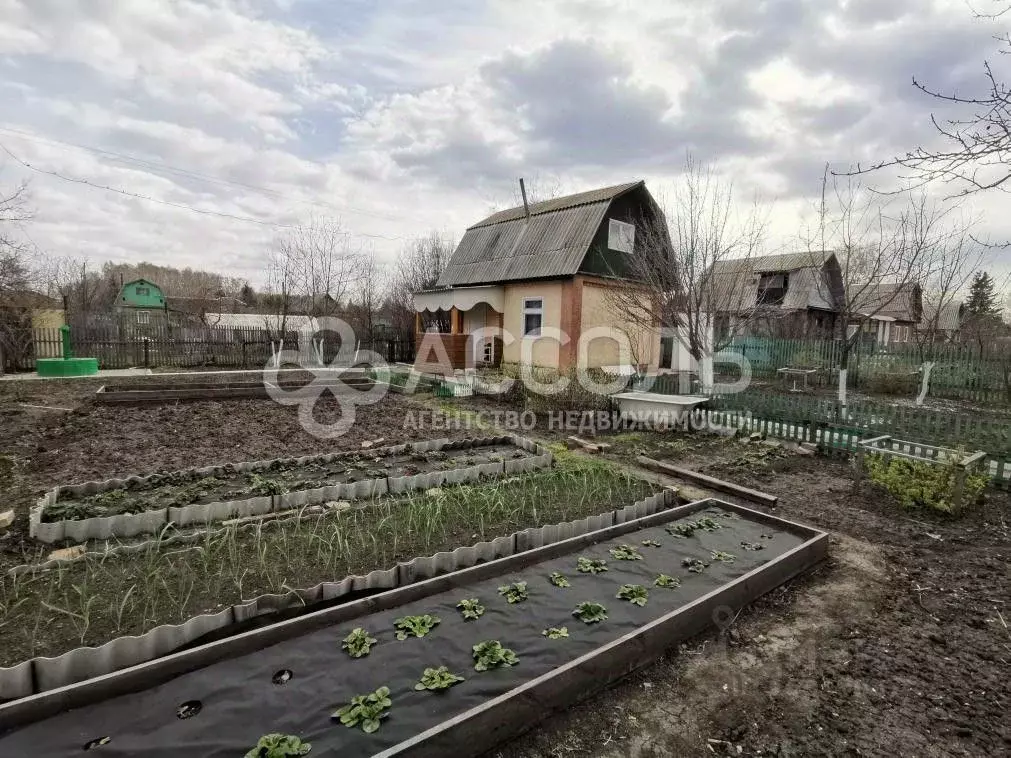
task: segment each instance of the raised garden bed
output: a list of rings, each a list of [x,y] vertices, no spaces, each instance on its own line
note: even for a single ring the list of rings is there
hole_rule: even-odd
[[[512,436],[453,441],[443,439],[341,453],[212,466],[171,473],[59,486],[46,493],[31,512],[30,535],[46,543],[67,539],[79,541],[160,533],[169,523],[179,526],[211,523],[316,505],[474,481],[486,478],[521,473],[552,465],[551,452],[529,440]]]
[[[247,381],[186,383],[144,383],[132,385],[106,385],[99,388],[94,397],[96,403],[107,405],[157,404],[170,402],[235,399],[270,399],[270,395],[264,381]],[[318,397],[322,387],[334,394],[346,394],[369,389],[376,383],[361,371],[351,374],[338,376],[310,385],[304,381],[279,381],[273,384],[294,399],[304,392],[307,398]]]
[[[313,746],[314,753],[353,756],[382,755],[475,756],[651,660],[662,651],[695,634],[826,557],[827,534],[757,512],[712,500],[687,505],[458,571],[174,655],[112,675],[0,706],[0,728],[13,729],[0,738],[0,755],[73,756],[92,743],[120,756],[173,755],[181,751],[202,755],[242,755],[267,733],[293,734]],[[359,627],[377,641],[364,656],[353,658],[341,645]],[[477,598],[484,610],[476,619],[465,619],[459,608],[460,600]],[[580,572],[578,559],[606,562],[607,572]],[[465,681],[451,682],[437,670],[442,665]],[[397,640],[396,627],[425,635]],[[567,578],[568,588],[548,578],[557,572]],[[451,684],[442,692],[427,688]]]

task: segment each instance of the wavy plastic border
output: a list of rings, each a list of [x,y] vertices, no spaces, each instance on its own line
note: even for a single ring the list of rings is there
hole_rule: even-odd
[[[457,440],[441,439],[369,449],[364,452],[379,455],[398,455],[410,450],[422,452],[476,448],[504,444],[511,444],[531,454],[528,458],[427,473],[408,477],[384,477],[282,494],[175,507],[140,513],[51,522],[42,522],[43,511],[56,503],[61,494],[87,495],[147,482],[166,475],[157,474],[58,486],[46,492],[30,511],[30,537],[45,543],[52,543],[70,539],[76,542],[159,533],[170,523],[180,526],[215,523],[229,519],[263,515],[335,500],[356,500],[419,489],[477,481],[484,477],[494,477],[530,471],[550,466],[554,457],[546,448],[528,439],[512,435]],[[197,477],[210,476],[232,471],[243,473],[262,470],[276,464],[308,465],[320,462],[328,463],[363,451],[357,450],[313,456],[275,459],[190,469],[177,473]]]
[[[297,606],[339,598],[355,591],[393,589],[500,558],[507,557],[660,512],[676,504],[676,492],[668,489],[623,508],[579,520],[523,530],[494,540],[414,559],[389,569],[373,571],[364,576],[349,576],[338,582],[328,582],[282,594],[265,594],[215,613],[194,617],[178,625],[161,625],[140,636],[123,636],[98,647],[82,647],[53,658],[37,657],[8,668],[0,668],[0,701],[16,700],[97,677],[165,656],[203,635],[260,615]]]

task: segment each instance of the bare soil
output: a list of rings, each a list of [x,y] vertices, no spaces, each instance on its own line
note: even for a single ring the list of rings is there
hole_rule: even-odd
[[[987,502],[959,520],[902,511],[888,495],[869,487],[855,494],[848,463],[810,457],[759,453],[756,444],[725,443],[721,453],[706,445],[673,455],[649,442],[644,445],[656,456],[779,495],[776,514],[831,531],[830,561],[810,574],[785,585],[744,610],[732,625],[696,640],[602,694],[553,718],[495,755],[512,758],[535,756],[699,756],[703,755],[782,756],[987,756],[1011,754],[1011,687],[1007,674],[1011,660],[1011,635],[1007,627],[1011,597],[1009,499],[1005,493],[992,493]],[[627,445],[618,445],[616,456],[628,456]]]

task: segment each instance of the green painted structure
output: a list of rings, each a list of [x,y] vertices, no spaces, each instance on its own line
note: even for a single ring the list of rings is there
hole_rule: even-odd
[[[165,297],[163,292],[156,284],[144,279],[139,279],[124,283],[122,287],[116,302],[117,307],[158,310],[165,308]]]
[[[97,358],[74,358],[72,349],[70,335],[70,328],[67,324],[60,327],[61,333],[63,358],[41,359],[36,360],[36,369],[39,376],[53,378],[97,375],[99,369]]]

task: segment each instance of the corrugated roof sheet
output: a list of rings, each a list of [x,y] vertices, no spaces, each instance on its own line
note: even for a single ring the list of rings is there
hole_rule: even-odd
[[[825,265],[833,255],[830,251],[802,252],[742,259],[728,259],[714,264],[714,286],[720,310],[730,312],[750,310],[756,306],[761,273],[785,272],[789,275],[787,290],[782,306],[775,306],[784,310],[812,308],[830,310],[837,308]]]
[[[722,274],[747,272],[764,273],[782,271],[786,272],[809,267],[821,267],[832,254],[831,251],[804,251],[799,252],[739,259],[728,259],[717,262],[714,266],[714,272]]]
[[[937,319],[937,329],[941,331],[955,331],[959,329],[960,323],[960,313],[961,307],[959,302],[950,302],[940,308],[940,313]],[[932,321],[937,310],[937,304],[930,302],[929,298],[924,297],[923,306],[923,313],[921,323],[928,323]]]
[[[583,205],[609,201],[622,194],[640,185],[645,185],[643,180],[631,182],[550,199],[545,201],[529,204],[530,215],[534,216]],[[524,207],[520,206],[500,211],[473,225],[470,229],[525,218],[526,213]]]
[[[467,285],[573,275],[577,272],[614,198],[644,185],[642,180],[554,199],[532,205],[529,221],[521,207],[500,212],[467,229],[438,282],[439,287]]]
[[[853,312],[893,318],[899,321],[918,322],[922,314],[922,301],[919,287],[915,284],[906,282],[902,284],[888,283],[870,284],[854,293]]]

